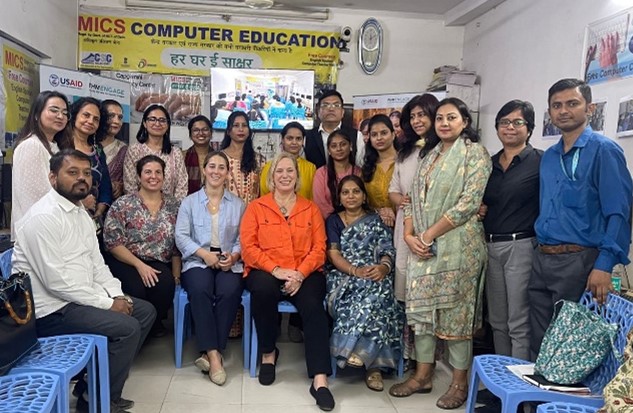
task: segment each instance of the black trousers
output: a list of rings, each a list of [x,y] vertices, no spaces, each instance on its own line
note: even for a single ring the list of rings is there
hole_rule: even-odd
[[[528,293],[530,317],[530,347],[532,361],[536,360],[546,330],[552,319],[556,302],[562,299],[578,302],[585,290],[589,274],[592,270],[599,252],[597,249],[587,249],[576,253],[558,254],[543,254],[537,248],[534,253],[532,272],[528,286]]]
[[[281,288],[285,282],[277,279],[269,273],[259,270],[252,270],[246,278],[246,287],[251,293],[251,310],[258,336],[258,346],[261,353],[268,353],[273,352],[276,346],[278,319],[277,304],[282,300],[287,300],[296,307],[303,321],[306,365],[309,377],[313,377],[317,374],[331,374],[329,343],[329,330],[327,314],[323,304],[326,289],[325,276],[319,272],[314,272],[304,280],[300,289],[294,296],[286,296],[281,293]]]
[[[144,285],[141,277],[135,268],[118,260],[112,254],[106,254],[105,261],[114,277],[120,280],[123,292],[134,297],[140,298],[149,302],[155,307],[157,315],[156,322],[166,319],[173,301],[175,286],[175,282],[172,274],[171,265],[155,260],[149,261],[141,260],[146,264],[161,272],[157,275],[159,280],[154,287],[147,287]]]
[[[230,271],[226,272],[210,268],[196,268],[189,269],[182,274],[182,286],[187,292],[196,334],[196,339],[199,351],[204,352],[211,350],[223,351],[226,347],[229,333],[241,301],[241,296],[243,289],[243,279],[241,273],[237,274]]]
[[[156,313],[152,305],[145,301],[135,298],[131,316],[117,312],[88,306],[83,306],[71,303],[57,311],[42,318],[36,320],[37,333],[39,337],[44,337],[67,334],[94,334],[106,336],[108,340],[110,391],[111,402],[118,400],[121,396],[123,387],[134,359],[145,339],[155,319]]]

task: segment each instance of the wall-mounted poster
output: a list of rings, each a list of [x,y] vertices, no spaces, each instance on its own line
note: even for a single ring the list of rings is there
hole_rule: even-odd
[[[589,120],[590,125],[594,131],[604,134],[605,119],[607,107],[607,100],[603,98],[594,98],[593,103],[595,104],[595,108]]]
[[[585,34],[585,43],[583,61],[584,80],[590,85],[610,80],[615,80],[633,76],[633,9],[628,9],[617,14],[588,25]]]
[[[556,139],[560,138],[562,134],[560,130],[552,122],[548,110],[544,110],[544,115],[542,135],[543,139]]]
[[[616,135],[618,138],[629,137],[633,137],[633,96],[624,96],[620,101],[618,115],[617,130]]]

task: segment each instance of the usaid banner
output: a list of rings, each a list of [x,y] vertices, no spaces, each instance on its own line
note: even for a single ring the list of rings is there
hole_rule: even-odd
[[[100,76],[92,74],[45,65],[40,65],[40,90],[55,90],[66,95],[71,104],[81,97],[91,96],[99,100],[104,100],[108,99],[116,101],[122,106],[124,119],[123,118],[124,125],[118,138],[127,143],[129,141],[130,103],[131,96],[129,83],[115,79]]]

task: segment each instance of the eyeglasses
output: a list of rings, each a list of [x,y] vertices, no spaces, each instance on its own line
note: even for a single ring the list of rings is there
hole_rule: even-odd
[[[108,113],[108,120],[112,120],[113,119],[118,118],[118,120],[123,120],[123,116],[122,114],[112,113]]]
[[[146,118],[146,120],[147,122],[152,123],[167,124],[168,122],[168,120],[167,119],[163,117],[159,118],[153,117],[150,117]]]
[[[194,134],[207,133],[211,130],[207,127],[203,127],[205,128],[195,128],[191,130],[192,135]]]
[[[340,109],[342,106],[342,104],[338,103],[329,103],[325,102],[320,104],[320,108],[325,109]]]
[[[505,128],[509,127],[511,123],[512,124],[514,128],[519,128],[527,124],[526,120],[520,119],[516,119],[511,121],[507,119],[503,119],[498,122],[498,126]]]
[[[65,109],[60,108],[55,106],[51,106],[47,108],[48,111],[54,115],[57,116],[60,114],[61,114],[67,118],[71,117],[70,116],[69,111]]]

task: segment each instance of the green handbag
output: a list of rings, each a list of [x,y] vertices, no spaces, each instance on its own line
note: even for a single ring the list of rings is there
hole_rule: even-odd
[[[614,341],[618,331],[618,325],[607,323],[603,318],[589,310],[584,306],[575,302],[563,300],[556,303],[557,308],[562,303],[560,310],[554,317],[546,332],[536,361],[535,372],[542,375],[549,381],[561,384],[578,384],[600,365],[609,352],[613,350],[615,355],[619,354],[614,347]]]

